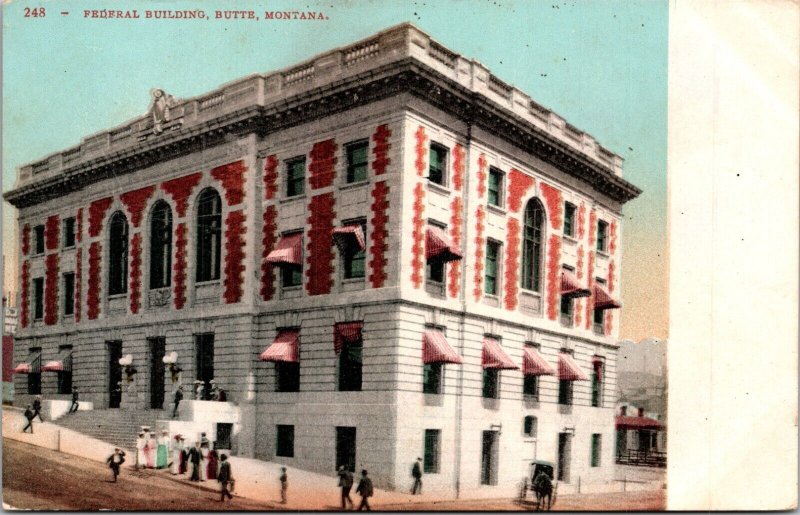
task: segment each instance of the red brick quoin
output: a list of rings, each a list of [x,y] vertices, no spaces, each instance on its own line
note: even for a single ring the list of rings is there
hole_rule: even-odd
[[[130,284],[130,309],[133,314],[138,313],[140,306],[141,284],[141,267],[142,263],[141,252],[141,244],[142,240],[141,233],[135,233],[131,239]]]
[[[519,212],[521,207],[522,200],[529,189],[533,187],[535,183],[535,179],[518,170],[512,168],[509,173],[508,202],[509,209],[513,212]]]
[[[463,204],[460,196],[455,196],[450,206],[451,212],[450,228],[451,234],[450,234],[452,242],[457,247],[461,245],[462,212]],[[460,291],[460,284],[461,260],[456,260],[448,264],[448,290],[451,298],[456,298]]]
[[[107,211],[111,206],[113,199],[112,197],[102,198],[91,203],[89,209],[88,221],[89,225],[89,237],[95,237],[99,235],[102,229],[103,220]]]
[[[46,250],[57,250],[58,248],[60,233],[60,219],[58,215],[52,215],[47,218],[45,228],[45,242]]]
[[[74,319],[76,323],[81,321],[82,306],[81,297],[82,287],[81,289],[82,281],[82,249],[78,248],[76,251],[75,278],[74,297]]]
[[[555,234],[550,236],[548,243],[547,278],[547,312],[549,320],[556,320],[558,315],[558,307],[560,295],[560,279],[559,281],[561,266],[561,238]]]
[[[483,294],[482,284],[483,280],[484,254],[484,237],[483,239],[485,212],[483,205],[479,205],[476,210],[476,235],[474,240],[476,245],[475,256],[475,270],[473,294],[475,301],[479,301]]]
[[[100,313],[100,287],[101,253],[101,244],[98,242],[94,242],[90,245],[89,252],[89,272],[87,298],[87,317],[91,320],[96,319]]]
[[[413,218],[413,226],[412,265],[411,281],[415,288],[420,288],[423,280],[424,258],[425,224],[423,219],[425,190],[421,183],[417,183],[414,189]]]
[[[265,260],[269,253],[273,250],[277,240],[277,226],[276,222],[277,214],[277,208],[273,205],[269,205],[265,210],[263,216],[262,243],[261,287],[260,292],[262,298],[265,302],[271,300],[274,294],[274,285],[275,275],[273,266]]]
[[[59,271],[59,255],[56,253],[47,255],[45,263],[45,281],[44,304],[44,323],[47,325],[53,325],[57,323],[58,319],[58,293]]]
[[[22,255],[27,256],[29,252],[30,248],[30,224],[24,224],[22,232],[22,240],[21,245]]]
[[[194,189],[200,181],[202,177],[202,173],[195,173],[167,181],[161,184],[161,189],[171,197],[175,203],[178,217],[184,217],[187,209],[188,199]]]
[[[22,261],[21,276],[21,290],[20,323],[21,327],[24,328],[28,327],[29,323],[29,299],[30,277],[30,266],[28,260]]]
[[[374,159],[372,163],[372,169],[375,175],[381,175],[385,173],[390,162],[390,158],[388,156],[388,152],[391,146],[388,140],[392,133],[387,124],[382,124],[376,128],[376,130],[372,137],[373,142],[374,144],[372,152],[374,156]]]
[[[335,259],[332,236],[335,201],[333,193],[327,193],[312,197],[308,207],[310,214],[307,221],[310,226],[308,237],[306,278],[307,276],[306,288],[309,295],[329,294],[334,283],[333,274],[334,269],[333,264]]]
[[[244,237],[246,231],[245,222],[245,216],[242,210],[229,212],[226,219],[225,242],[225,247],[226,253],[225,260],[224,299],[226,303],[235,303],[240,301],[243,293],[243,284],[244,260],[245,256],[244,249],[245,242]]]
[[[176,229],[176,257],[173,269],[175,281],[174,286],[174,297],[173,302],[176,309],[183,309],[186,299],[185,295],[186,289],[186,266],[187,228],[185,223],[179,223]]]
[[[245,174],[247,170],[242,159],[241,160],[217,167],[211,170],[212,177],[221,183],[225,192],[225,196],[228,206],[233,206],[242,202],[244,198],[244,184],[246,179]]]
[[[370,285],[374,288],[378,288],[382,287],[387,277],[386,268],[387,262],[386,253],[388,249],[388,230],[389,188],[385,181],[375,183],[371,195],[373,199],[371,206],[372,217],[371,220],[372,227],[370,251],[371,259],[369,265],[371,272],[369,276]]]
[[[274,198],[278,190],[277,179],[278,181],[278,160],[275,154],[269,156],[265,159],[264,166],[263,178],[265,198],[267,200]]]
[[[507,246],[504,277],[505,287],[505,293],[504,302],[507,310],[513,310],[517,307],[518,299],[518,272],[520,248],[520,222],[515,218],[509,218],[507,224]]]
[[[542,182],[540,185],[540,189],[545,202],[551,223],[551,227],[555,230],[560,230],[562,227],[562,217],[563,203],[561,191],[554,187]]]
[[[314,190],[330,186],[333,184],[336,169],[335,167],[337,160],[335,156],[336,152],[336,142],[332,139],[318,142],[313,145],[310,155],[311,161],[309,168],[310,177],[309,183],[313,191]]]
[[[138,228],[141,221],[145,205],[155,190],[155,186],[152,185],[129,192],[120,195],[120,201],[124,204],[130,215],[133,227]]]

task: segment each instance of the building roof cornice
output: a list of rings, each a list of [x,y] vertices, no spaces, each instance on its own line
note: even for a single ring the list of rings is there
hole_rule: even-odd
[[[16,186],[3,197],[17,207],[25,207],[75,191],[100,180],[132,172],[156,163],[224,142],[228,137],[254,132],[263,135],[407,91],[441,110],[480,126],[590,185],[594,189],[619,202],[630,201],[642,191],[621,177],[623,159],[598,145],[592,137],[573,127],[560,117],[537,104],[522,92],[498,79],[477,61],[465,59],[442,46],[411,24],[402,24],[351,45],[333,50],[295,66],[266,75],[252,75],[225,85],[203,96],[171,102],[169,118],[155,125],[152,112],[112,129],[84,138],[81,144],[20,168]]]

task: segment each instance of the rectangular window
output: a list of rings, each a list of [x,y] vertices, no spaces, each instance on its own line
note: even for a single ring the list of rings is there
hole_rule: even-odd
[[[500,243],[492,240],[487,240],[486,253],[485,278],[485,293],[488,295],[497,295],[499,288],[499,267]]]
[[[525,436],[532,437],[537,437],[538,423],[536,416],[526,416],[524,419],[524,423],[523,432]]]
[[[560,302],[560,321],[562,326],[567,327],[572,327],[573,323],[573,299],[570,297],[562,296]]]
[[[573,381],[567,380],[559,380],[559,392],[558,403],[562,405],[572,405],[573,401]]]
[[[592,434],[591,451],[591,467],[599,467],[601,458],[601,434]]]
[[[446,186],[447,176],[446,172],[447,168],[447,159],[448,151],[446,147],[436,143],[431,143],[429,154],[429,181],[439,185]]]
[[[41,366],[41,347],[31,347],[29,350],[29,362],[31,367],[31,371],[28,375],[27,393],[31,395],[41,395],[41,374],[40,370]]]
[[[481,484],[486,485],[497,485],[498,471],[499,431],[482,431],[482,438],[481,465]]]
[[[275,362],[276,380],[276,392],[298,392],[300,385],[300,364],[292,362]]]
[[[538,376],[528,374],[524,375],[523,384],[523,395],[538,399],[539,385]]]
[[[339,391],[361,391],[362,387],[363,346],[363,341],[359,341],[352,343],[346,341],[339,355],[339,368],[338,387]]]
[[[72,346],[70,345],[59,346],[59,357],[62,361],[63,366],[63,370],[57,372],[57,394],[68,394],[72,392]]]
[[[489,171],[488,184],[488,204],[500,207],[503,205],[503,189],[504,173],[497,168],[491,167]]]
[[[440,286],[444,286],[445,278],[446,263],[439,259],[429,259],[426,263],[426,279],[428,283],[435,283]],[[429,225],[440,229],[446,233],[446,225],[438,223],[430,220]]]
[[[74,282],[75,276],[74,272],[71,272],[63,274],[63,311],[64,315],[73,315],[74,311]]]
[[[601,335],[605,335],[604,318],[605,310],[595,309],[593,311],[593,329],[595,334]],[[605,285],[606,281],[601,278],[595,278],[595,281],[600,285]]]
[[[43,318],[43,302],[44,282],[44,278],[33,278],[34,302],[34,320],[38,320]]]
[[[574,237],[575,235],[575,227],[576,225],[575,220],[576,210],[576,206],[568,202],[565,202],[564,220],[563,231],[565,236]]]
[[[211,387],[210,381],[214,378],[214,333],[195,334],[196,377],[196,379],[204,383],[204,392],[203,396],[204,400],[210,393]]]
[[[440,450],[441,430],[435,429],[425,429],[424,463],[423,466],[424,473],[439,473],[440,469]]]
[[[608,248],[608,223],[602,220],[599,220],[597,226],[597,251],[602,252],[607,252]]]
[[[604,368],[604,362],[599,369],[596,366],[592,371],[591,377],[592,385],[592,396],[591,405],[594,407],[601,407],[603,400],[603,392],[602,371]]]
[[[276,456],[283,457],[294,457],[294,425],[277,425]]]
[[[369,144],[368,140],[351,143],[346,146],[347,164],[347,183],[353,183],[367,181],[368,165],[368,154]]]
[[[34,227],[34,241],[35,245],[34,252],[36,254],[43,254],[45,251],[45,229],[44,225],[38,225]]]
[[[500,374],[498,369],[483,369],[483,375],[482,394],[483,398],[498,398],[499,392],[499,380]]]
[[[72,248],[75,244],[75,217],[69,217],[64,219],[63,224],[63,248]]]
[[[350,238],[346,249],[343,254],[343,270],[345,279],[361,278],[365,277],[366,250],[360,247],[353,238]],[[366,220],[359,220],[349,221],[344,223],[345,226],[356,225],[360,227],[366,243]]]
[[[294,287],[302,285],[302,265],[283,265],[281,269],[282,287]]]
[[[304,194],[305,176],[306,165],[304,156],[286,161],[287,176],[286,191],[286,197],[291,197]]]
[[[441,394],[442,390],[442,375],[443,365],[440,363],[430,363],[423,366],[423,393],[430,394]]]

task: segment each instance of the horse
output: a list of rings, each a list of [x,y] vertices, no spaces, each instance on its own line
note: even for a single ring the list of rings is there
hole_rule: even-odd
[[[537,502],[537,511],[541,511],[544,505],[546,498],[546,510],[550,510],[552,503],[552,496],[553,488],[551,480],[546,474],[542,473],[535,479],[533,486],[533,490],[536,496]]]

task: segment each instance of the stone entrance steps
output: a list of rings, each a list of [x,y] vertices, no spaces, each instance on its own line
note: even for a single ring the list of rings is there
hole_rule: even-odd
[[[115,445],[130,450],[135,449],[135,442],[141,426],[150,426],[154,431],[157,419],[168,418],[169,414],[164,410],[140,410],[105,409],[101,410],[94,410],[80,411],[66,415],[52,422],[63,427]]]

